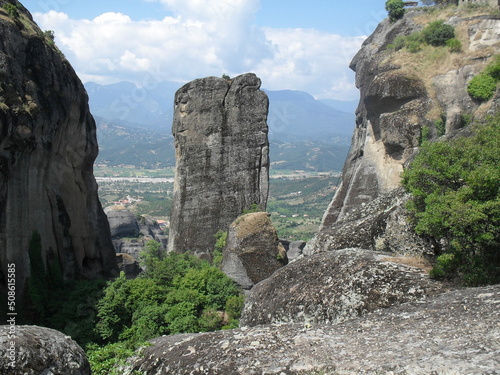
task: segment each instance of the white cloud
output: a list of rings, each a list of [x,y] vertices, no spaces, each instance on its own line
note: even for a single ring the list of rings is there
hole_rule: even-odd
[[[71,19],[64,13],[52,11],[34,14],[41,28],[54,30],[57,44],[68,58],[83,81],[93,80],[102,83],[121,81],[132,81],[139,84],[153,76],[158,80],[185,81],[210,75],[220,76],[224,73],[232,75],[253,71],[262,79],[264,89],[294,89],[307,91],[318,97],[349,99],[357,97],[348,66],[350,60],[361,45],[363,37],[346,37],[305,29],[260,29],[251,24],[259,5],[259,0],[147,0],[163,2],[175,15],[161,20],[148,20],[134,21],[129,16],[119,13],[105,13],[92,20],[81,20]]]

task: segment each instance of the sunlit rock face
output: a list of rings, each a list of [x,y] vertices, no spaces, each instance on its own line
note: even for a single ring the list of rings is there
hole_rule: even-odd
[[[360,99],[356,114],[356,124],[349,152],[342,173],[342,181],[325,214],[320,228],[314,239],[308,243],[304,253],[308,254],[351,247],[394,252],[402,254],[433,252],[432,245],[414,235],[405,207],[408,197],[400,186],[402,170],[418,151],[422,135],[427,132],[431,138],[451,137],[467,125],[463,118],[481,117],[498,109],[498,95],[489,102],[482,105],[471,98],[467,92],[467,85],[471,78],[479,73],[491,60],[493,55],[500,52],[498,37],[500,22],[495,16],[482,15],[474,17],[466,17],[458,13],[444,21],[454,26],[457,33],[466,31],[462,55],[452,54],[433,63],[431,54],[410,54],[403,51],[391,52],[391,46],[397,37],[409,35],[424,28],[430,22],[423,12],[415,11],[406,13],[404,18],[392,24],[388,19],[381,22],[353,59],[350,66],[356,73],[356,85],[360,91]],[[436,123],[441,121],[442,130],[437,128]]]
[[[61,269],[64,280],[112,275],[116,272],[116,261],[108,224],[97,195],[97,187],[93,173],[93,164],[98,151],[95,122],[89,111],[87,94],[81,82],[70,65],[48,35],[44,34],[33,21],[30,14],[19,4],[17,16],[11,15],[1,7],[6,1],[0,1],[0,222],[0,272],[1,288],[5,293],[7,264],[15,264],[17,293],[22,293],[30,273],[30,256],[28,250],[34,231],[40,234],[39,256],[46,271]]]
[[[221,78],[210,77],[193,81],[180,88],[175,95],[175,107],[172,131],[175,139],[176,157],[176,172],[175,177],[168,250],[179,252],[190,252],[209,259],[215,243],[215,233],[220,230],[226,231],[231,223],[246,209],[256,204],[262,209],[266,208],[269,185],[269,151],[267,118],[268,110],[268,99],[266,94],[260,90],[261,81],[256,75],[249,73],[228,80]]]

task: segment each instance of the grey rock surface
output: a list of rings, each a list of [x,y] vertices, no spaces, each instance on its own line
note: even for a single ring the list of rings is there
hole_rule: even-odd
[[[135,258],[128,254],[124,253],[116,253],[118,268],[120,272],[124,272],[128,279],[132,279],[138,276],[142,270],[139,263]]]
[[[288,244],[287,255],[289,262],[293,261],[301,257],[301,256],[306,245],[306,242],[302,241],[293,241]]]
[[[41,235],[42,259],[46,267],[49,261],[58,262],[62,270],[64,279],[89,278],[116,275],[117,267],[108,224],[97,195],[97,186],[93,173],[93,164],[98,152],[95,122],[89,110],[87,93],[77,75],[52,40],[37,27],[28,11],[16,1],[19,15],[12,18],[2,6],[9,2],[0,0],[0,238],[0,292],[5,293],[7,264],[16,264],[17,289],[20,297],[30,272],[28,248],[33,232],[37,231]]]
[[[238,218],[230,225],[226,242],[226,246],[223,252],[222,271],[235,281],[239,285],[244,289],[251,289],[253,285],[269,277],[286,263],[286,253],[278,238],[276,231],[269,216],[266,212],[257,212],[243,215]]]
[[[135,237],[139,236],[140,230],[136,215],[129,210],[122,206],[110,206],[105,209],[105,213],[107,216],[110,228],[112,239],[115,239],[125,237]]]
[[[0,326],[0,373],[8,375],[90,375],[91,371],[89,363],[84,351],[78,344],[69,337],[58,331],[44,327],[34,326]]]
[[[388,255],[360,249],[346,249],[318,254],[298,260],[277,271],[270,277],[255,286],[247,295],[239,326],[253,326],[274,323],[321,323],[332,324],[348,320],[378,309],[403,303],[421,300],[444,291],[442,284],[429,279],[422,269],[398,263]]]
[[[175,140],[176,156],[176,171],[170,225],[168,250],[179,252],[193,251],[197,255],[209,258],[215,243],[215,234],[220,230],[226,231],[229,225],[245,210],[257,203],[264,211],[267,203],[269,179],[269,164],[268,127],[266,123],[268,111],[268,99],[266,94],[260,90],[261,80],[253,74],[247,73],[230,80],[213,77],[195,80],[180,88],[175,95],[174,119],[172,129]]]
[[[420,375],[499,374],[500,367],[500,285],[496,286],[456,290],[421,301],[378,310],[368,315],[335,325],[295,324],[268,325],[209,333],[166,336],[152,340],[152,345],[144,348],[141,354],[133,358],[123,373],[129,375],[136,371],[149,375],[171,374],[210,375],[234,374],[249,375],[280,374],[293,375],[318,374],[331,375],[346,374],[387,375],[391,374]]]

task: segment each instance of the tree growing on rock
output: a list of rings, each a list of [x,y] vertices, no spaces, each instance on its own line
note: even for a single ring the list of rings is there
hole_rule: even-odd
[[[405,6],[403,0],[387,0],[385,4],[385,7],[388,12],[390,22],[395,22],[403,17],[405,13]]]

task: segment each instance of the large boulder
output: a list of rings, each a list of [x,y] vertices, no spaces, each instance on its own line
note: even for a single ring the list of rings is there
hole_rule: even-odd
[[[254,285],[263,280],[269,277],[286,263],[286,252],[279,240],[275,229],[269,216],[266,212],[257,212],[243,215],[237,219],[230,225],[225,248],[223,252],[222,270],[239,285],[244,289],[250,289]]]
[[[131,375],[137,371],[142,374],[155,375],[165,374],[194,375],[210,374],[215,375],[235,374],[246,375],[367,374],[387,375],[392,374],[421,375],[428,374],[452,375],[463,374],[497,374],[500,367],[500,285],[489,287],[464,289],[442,294],[426,300],[378,310],[371,314],[335,325],[321,325],[300,323],[269,325],[208,333],[165,336],[154,339],[151,346],[146,346],[121,373]]]
[[[253,326],[272,323],[338,323],[378,309],[402,303],[423,300],[429,296],[443,292],[442,284],[429,279],[422,269],[397,263],[398,259],[392,258],[386,254],[359,249],[347,249],[318,254],[298,260],[277,271],[269,278],[255,286],[247,296],[240,322],[240,326]]]
[[[83,349],[69,337],[58,331],[44,327],[32,326],[0,326],[0,374],[25,375],[91,375],[90,365]]]
[[[213,77],[194,80],[176,91],[174,117],[172,129],[175,141],[176,157],[176,169],[170,225],[168,251],[190,252],[209,259],[216,241],[214,235],[220,230],[226,231],[228,227],[244,210],[256,205],[266,209],[269,184],[269,164],[268,127],[266,123],[268,111],[268,97],[260,88],[261,80],[253,74],[249,73],[238,76],[231,80]]]
[[[61,268],[64,280],[113,276],[117,274],[115,255],[111,241],[109,227],[97,194],[97,186],[93,173],[93,164],[98,152],[95,123],[88,106],[88,97],[82,83],[64,56],[57,48],[48,33],[44,33],[34,22],[31,15],[19,2],[0,0],[0,250],[0,294],[5,296],[7,283],[7,264],[16,264],[16,289],[20,296],[25,290],[30,273],[30,242],[36,241],[39,234],[41,251],[40,258],[46,270],[50,268]],[[5,4],[16,5],[17,15],[4,9]]]

